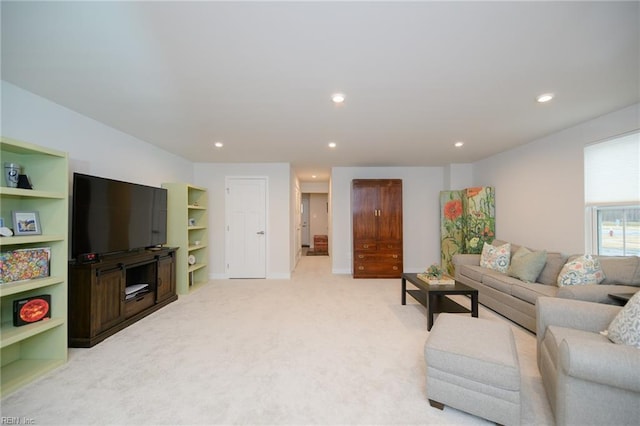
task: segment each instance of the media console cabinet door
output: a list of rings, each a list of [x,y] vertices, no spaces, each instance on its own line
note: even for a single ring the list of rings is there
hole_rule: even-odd
[[[118,268],[105,271],[97,270],[97,272],[94,286],[95,294],[92,299],[93,307],[95,321],[92,325],[92,337],[97,335],[102,332],[121,322],[124,317],[124,308],[123,297],[125,290],[124,270]]]
[[[162,301],[175,294],[176,290],[175,267],[175,263],[172,256],[168,256],[159,259],[157,263],[158,270],[157,275],[157,301]]]

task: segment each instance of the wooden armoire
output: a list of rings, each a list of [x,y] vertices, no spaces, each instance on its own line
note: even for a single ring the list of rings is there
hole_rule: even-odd
[[[403,271],[403,244],[402,179],[353,179],[352,184],[352,192],[351,201],[352,205],[353,251],[353,278],[400,278]]]

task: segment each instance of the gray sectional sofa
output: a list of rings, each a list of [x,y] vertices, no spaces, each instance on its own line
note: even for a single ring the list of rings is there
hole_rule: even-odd
[[[456,280],[478,290],[480,303],[535,333],[536,329],[536,299],[541,296],[556,297],[611,304],[619,304],[616,300],[610,297],[609,293],[630,293],[640,290],[640,256],[620,257],[597,256],[605,276],[604,281],[596,285],[577,285],[557,287],[557,278],[566,262],[579,255],[570,256],[557,252],[547,252],[547,259],[544,267],[535,282],[529,283],[500,272],[480,266],[480,254],[456,254],[453,258]],[[520,246],[511,243],[511,256],[515,253]],[[497,246],[504,245],[506,241],[494,240],[492,245]]]

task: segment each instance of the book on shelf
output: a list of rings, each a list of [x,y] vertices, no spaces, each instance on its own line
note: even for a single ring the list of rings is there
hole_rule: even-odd
[[[454,285],[455,281],[454,278],[444,274],[441,278],[435,278],[431,277],[424,273],[417,273],[417,277],[423,281],[431,285]]]
[[[0,252],[0,283],[5,283],[45,277],[50,276],[50,267],[51,251],[50,247],[40,247],[36,248],[18,249],[4,252]]]

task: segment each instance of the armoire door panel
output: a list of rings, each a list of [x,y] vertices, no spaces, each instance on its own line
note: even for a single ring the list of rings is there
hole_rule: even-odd
[[[395,180],[391,182],[380,186],[379,197],[378,236],[379,239],[392,240],[402,240],[402,191],[401,182]]]
[[[354,186],[352,194],[352,211],[353,217],[354,235],[357,235],[359,239],[371,239],[375,240],[377,237],[377,215],[376,211],[378,191],[376,187],[367,184]]]

